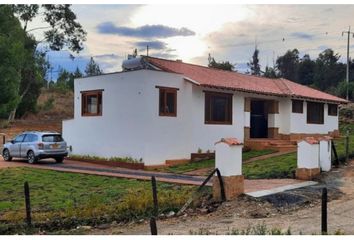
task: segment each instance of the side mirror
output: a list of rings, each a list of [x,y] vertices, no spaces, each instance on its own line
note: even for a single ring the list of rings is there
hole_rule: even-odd
[[[15,140],[13,140],[9,141],[13,144],[15,143]]]

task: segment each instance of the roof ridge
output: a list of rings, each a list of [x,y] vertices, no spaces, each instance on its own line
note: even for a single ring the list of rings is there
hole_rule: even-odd
[[[180,64],[184,64],[198,67],[205,68],[211,70],[219,71],[227,73],[235,74],[239,74],[241,75],[254,77],[262,79],[272,79],[270,80],[276,79],[280,79],[278,78],[269,78],[261,76],[255,75],[250,75],[248,74],[235,71],[232,71],[215,68],[210,67],[196,64],[186,62],[180,61],[182,62],[179,62],[175,60],[161,58],[149,56],[144,55],[140,55],[144,58],[151,58],[160,60],[165,61],[167,61]]]

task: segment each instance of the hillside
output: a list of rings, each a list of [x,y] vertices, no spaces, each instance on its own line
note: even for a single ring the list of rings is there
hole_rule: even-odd
[[[21,118],[6,126],[0,127],[0,133],[4,133],[7,139],[11,139],[16,135],[24,131],[51,131],[62,132],[62,120],[69,119],[73,118],[74,104],[74,97],[72,92],[66,92],[55,90],[51,90],[43,89],[41,94],[37,102],[38,108],[36,113],[31,113],[27,114]]]

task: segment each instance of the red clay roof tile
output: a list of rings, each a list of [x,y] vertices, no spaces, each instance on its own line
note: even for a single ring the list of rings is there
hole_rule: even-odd
[[[220,143],[222,142],[227,144],[231,146],[234,145],[240,145],[244,144],[237,139],[237,138],[222,138],[221,140],[215,143],[215,144]]]
[[[186,77],[193,80],[200,85],[206,87],[223,88],[233,90],[263,94],[281,96],[289,96],[295,98],[302,98],[320,100],[339,103],[347,103],[347,101],[343,99],[306,86],[304,86],[283,78],[277,79],[273,79],[234,72],[215,69],[197,65],[185,63],[180,61],[176,61],[150,57],[144,57],[148,62],[161,70],[176,73],[182,74]]]

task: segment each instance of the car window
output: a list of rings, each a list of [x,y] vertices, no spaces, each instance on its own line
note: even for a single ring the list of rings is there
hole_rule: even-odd
[[[24,142],[36,142],[38,140],[38,136],[34,134],[27,134],[24,139]]]
[[[20,134],[22,135],[17,136],[14,140],[15,143],[22,142],[25,136],[25,134]]]
[[[62,142],[63,140],[62,136],[57,134],[52,134],[50,135],[43,135],[42,137],[42,141],[45,142]]]

